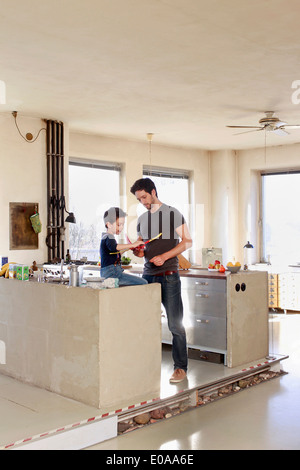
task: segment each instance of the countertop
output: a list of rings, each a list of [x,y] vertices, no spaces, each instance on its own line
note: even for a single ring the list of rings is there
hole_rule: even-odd
[[[227,270],[223,273],[210,271],[206,268],[202,268],[197,266],[192,266],[191,268],[186,270],[180,269],[179,273],[181,277],[190,277],[218,279],[222,279],[226,280],[230,276],[234,276],[236,275],[231,273]],[[135,265],[127,269],[128,273],[137,274],[143,274],[143,265]],[[257,271],[253,269],[245,271],[241,269],[237,274],[241,274],[250,275]]]
[[[226,280],[227,276],[230,275],[230,271],[225,271],[225,273],[221,273],[217,271],[215,272],[207,270],[209,269],[203,268],[191,268],[187,270],[179,270],[179,273],[181,277],[202,277],[214,279],[222,279]]]
[[[219,273],[218,271],[214,272],[210,271],[209,272],[207,268],[193,267],[192,268],[185,270],[181,269],[180,268],[179,273],[181,277],[202,277],[216,279],[222,279],[226,280],[227,276],[230,275],[230,271],[225,271],[225,273]],[[128,269],[128,273],[137,274],[142,274],[143,270],[143,265],[139,266],[132,266],[132,267]]]

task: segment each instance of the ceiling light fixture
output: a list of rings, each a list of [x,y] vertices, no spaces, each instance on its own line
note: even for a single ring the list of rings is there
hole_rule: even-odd
[[[15,123],[18,131],[21,136],[26,142],[31,143],[35,142],[39,136],[40,132],[43,130],[47,131],[46,130],[46,128],[41,128],[38,133],[36,137],[34,139],[33,136],[31,133],[26,133],[26,136],[24,137],[21,132],[18,126],[17,121],[17,111],[13,111],[12,114],[15,120]]]
[[[6,103],[6,85],[4,81],[0,80],[0,104],[1,104],[5,105]]]
[[[150,172],[151,174],[152,162],[152,139],[154,134],[152,133],[147,133],[147,139],[149,143],[149,158],[150,168]]]

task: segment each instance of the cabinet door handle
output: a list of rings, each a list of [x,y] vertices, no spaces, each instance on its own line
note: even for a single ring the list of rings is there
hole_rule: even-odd
[[[208,324],[209,322],[209,320],[197,319],[196,321],[199,323],[204,323]]]
[[[207,298],[210,296],[207,294],[202,294],[198,293],[197,292],[196,297]]]
[[[208,286],[208,282],[204,282],[196,281],[195,284],[196,285]]]

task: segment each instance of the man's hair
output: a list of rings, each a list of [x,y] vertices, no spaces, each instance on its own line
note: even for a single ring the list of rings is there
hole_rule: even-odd
[[[155,185],[153,181],[149,178],[141,178],[134,183],[130,189],[131,193],[134,194],[135,194],[136,191],[144,190],[148,193],[151,194],[152,190],[154,189],[156,193],[156,197],[157,195],[157,190]]]
[[[107,222],[111,223],[111,224],[121,217],[125,217],[127,215],[121,208],[117,207],[112,207],[105,211],[104,216],[104,223],[106,228],[107,226]]]

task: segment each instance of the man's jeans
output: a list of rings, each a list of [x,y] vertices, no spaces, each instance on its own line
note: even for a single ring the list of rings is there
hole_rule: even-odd
[[[186,335],[184,327],[182,323],[183,317],[183,307],[181,295],[181,283],[179,273],[174,273],[170,275],[154,276],[156,275],[143,275],[143,278],[147,280],[150,283],[160,283],[161,287],[162,303],[164,306],[167,314],[169,331],[171,331],[173,339],[172,348],[172,352],[174,364],[174,369],[179,368],[187,371],[187,354]]]
[[[106,267],[101,268],[101,277],[106,278],[104,279],[111,278],[118,278],[119,280],[119,286],[139,285],[143,285],[148,283],[141,277],[125,273],[124,272],[124,271],[120,265],[114,266],[115,265],[111,265]]]

